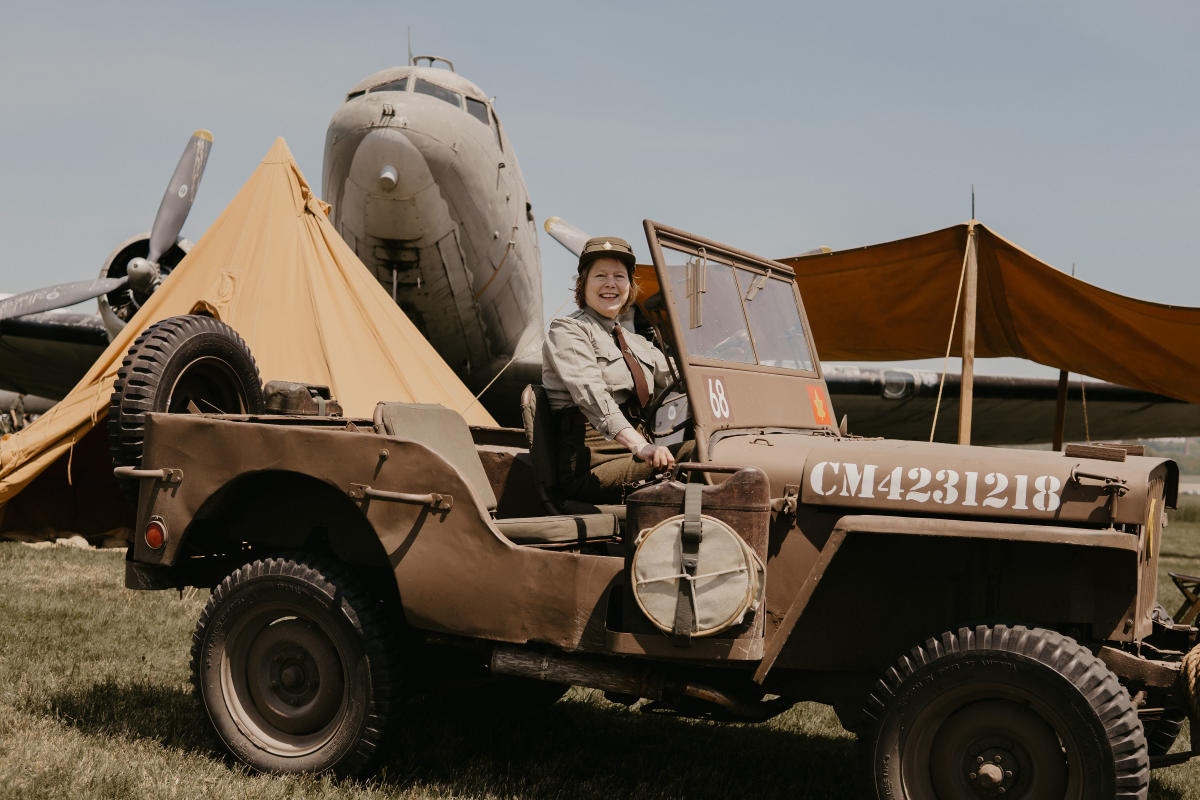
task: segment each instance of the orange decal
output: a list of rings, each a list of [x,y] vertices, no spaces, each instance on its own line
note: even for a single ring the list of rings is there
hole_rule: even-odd
[[[808,390],[809,396],[814,418],[817,424],[826,425],[832,425],[829,411],[829,407],[824,394],[820,387],[809,385]]]

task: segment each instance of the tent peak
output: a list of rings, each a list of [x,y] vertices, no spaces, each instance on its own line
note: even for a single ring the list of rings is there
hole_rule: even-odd
[[[279,135],[275,140],[261,163],[265,164],[286,163],[294,163],[294,158],[284,138]]]

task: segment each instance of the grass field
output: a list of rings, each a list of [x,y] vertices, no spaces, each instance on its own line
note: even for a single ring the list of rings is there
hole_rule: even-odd
[[[253,775],[226,758],[189,690],[187,659],[191,631],[208,593],[131,592],[122,588],[123,552],[64,549],[35,550],[16,543],[0,543],[0,798],[105,798],[321,798],[493,798],[497,800],[571,798],[830,798],[851,798],[856,781],[855,745],[826,707],[806,703],[763,725],[718,725],[638,713],[608,703],[595,692],[574,690],[546,712],[518,722],[424,706],[409,709],[386,767],[371,781]],[[1200,573],[1200,503],[1194,499],[1174,517],[1162,544],[1160,599],[1174,612],[1178,594],[1166,576],[1167,570]],[[1200,762],[1155,771],[1151,798],[1200,798]],[[1186,745],[1186,730],[1176,748]]]

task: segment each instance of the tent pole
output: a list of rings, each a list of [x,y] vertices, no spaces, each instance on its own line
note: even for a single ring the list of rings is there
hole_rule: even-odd
[[[1069,373],[1065,370],[1060,370],[1057,392],[1052,451],[1060,451],[1063,447],[1065,424],[1065,416]]]
[[[968,231],[966,275],[963,290],[963,321],[961,385],[958,444],[970,444],[971,438],[973,398],[973,372],[974,368],[978,271],[976,248],[975,221],[971,220]]]

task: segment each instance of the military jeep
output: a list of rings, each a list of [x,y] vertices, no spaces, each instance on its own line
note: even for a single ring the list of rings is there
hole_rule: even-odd
[[[191,647],[193,683],[218,735],[235,756],[258,770],[363,772],[375,765],[402,700],[452,676],[473,676],[470,690],[513,708],[554,701],[570,684],[596,688],[627,704],[646,699],[685,715],[762,722],[802,700],[828,703],[865,745],[873,791],[886,798],[1039,797],[1146,797],[1150,767],[1192,755],[1166,755],[1192,705],[1197,629],[1173,623],[1155,603],[1157,561],[1166,509],[1176,504],[1177,466],[1118,446],[1075,447],[1060,453],[879,440],[850,436],[836,423],[791,269],[712,241],[646,222],[654,269],[643,272],[637,322],[668,354],[676,382],[651,404],[646,420],[664,437],[695,438],[697,458],[630,492],[622,506],[594,507],[560,496],[555,487],[552,414],[534,386],[525,397],[526,430],[474,427],[442,406],[380,402],[372,419],[340,417],[327,391],[299,384],[269,384],[265,401],[253,358],[234,332],[208,317],[179,317],[154,325],[134,344],[118,377],[109,419],[117,473],[138,500],[138,532],[127,558],[126,585],[132,588],[212,587]]]

